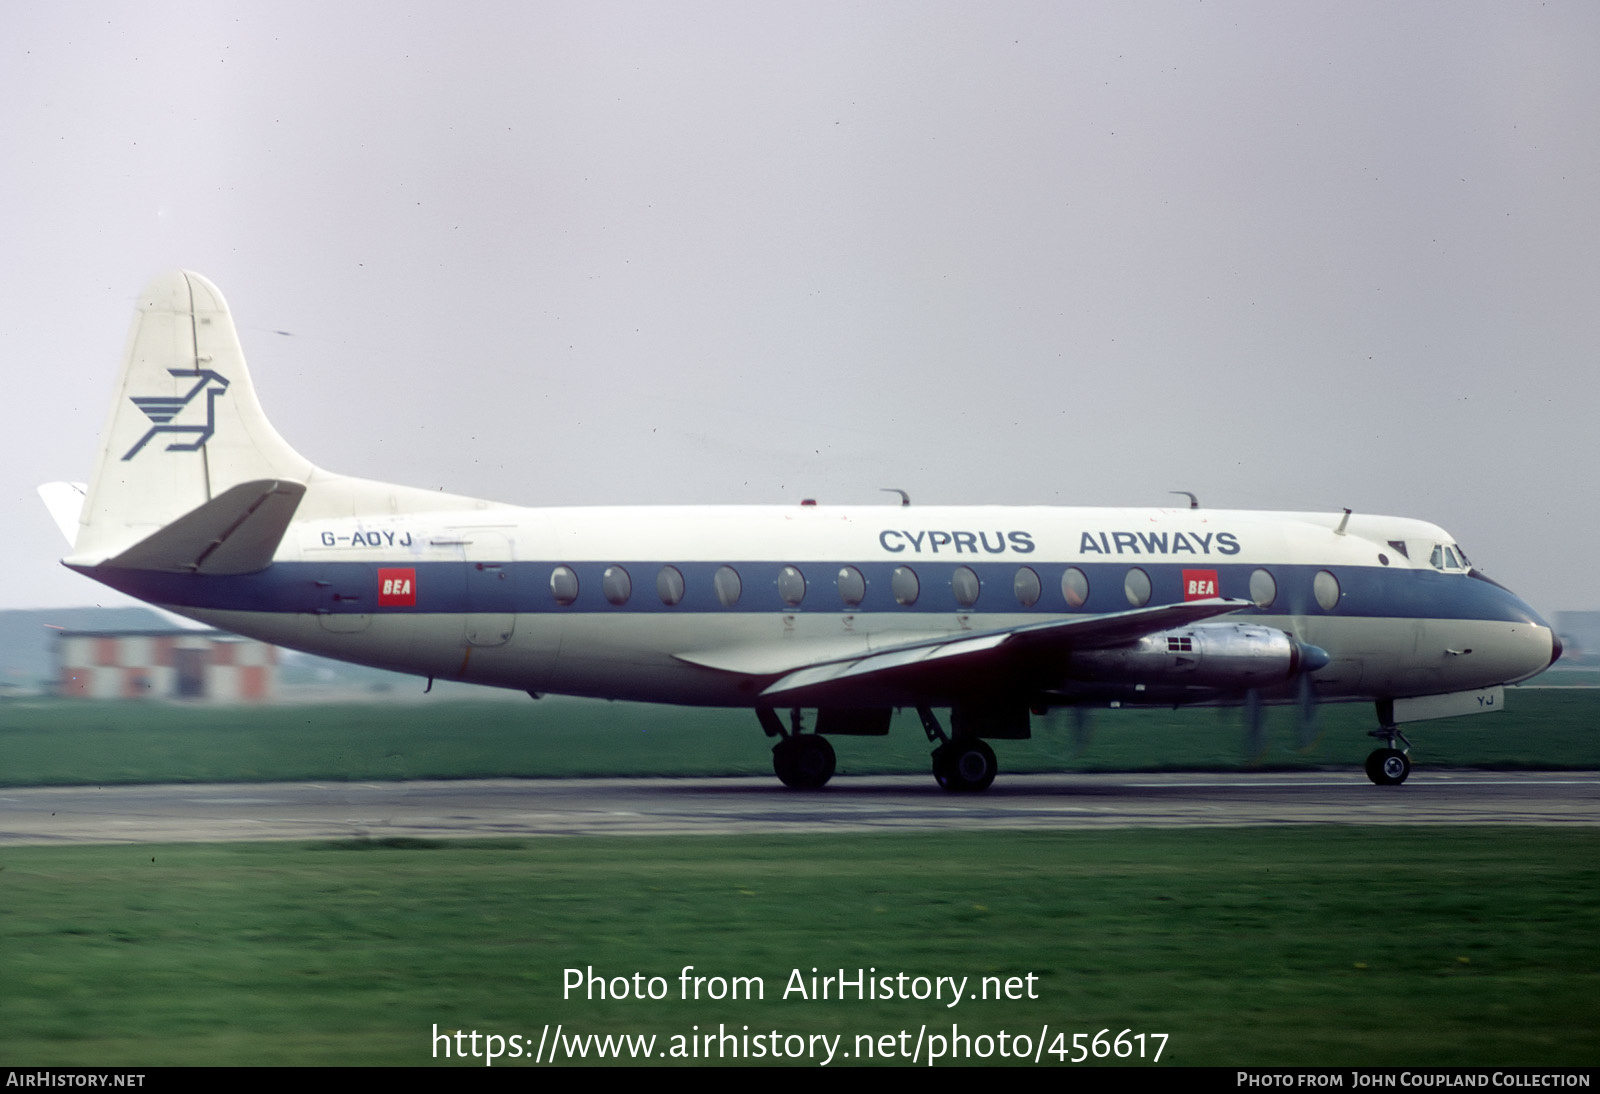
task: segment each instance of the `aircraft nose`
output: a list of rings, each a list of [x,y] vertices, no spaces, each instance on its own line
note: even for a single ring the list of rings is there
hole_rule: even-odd
[[[1553,665],[1562,656],[1563,650],[1563,645],[1559,636],[1552,629],[1551,634],[1551,642],[1552,650],[1549,662],[1549,665]]]

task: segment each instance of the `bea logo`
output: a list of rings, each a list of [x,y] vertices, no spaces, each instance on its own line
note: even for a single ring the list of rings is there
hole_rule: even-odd
[[[1214,598],[1219,596],[1217,570],[1194,570],[1184,569],[1183,574],[1185,592],[1184,599],[1188,601]]]
[[[382,607],[412,607],[416,605],[416,583],[414,568],[380,568],[378,572],[379,584],[379,593],[378,604]]]

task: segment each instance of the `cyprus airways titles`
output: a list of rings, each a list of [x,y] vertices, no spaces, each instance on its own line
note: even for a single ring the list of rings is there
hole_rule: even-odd
[[[1499,707],[1502,686],[1541,671],[1561,652],[1548,625],[1515,595],[1476,572],[1448,533],[1422,521],[1374,516],[1161,509],[770,507],[525,509],[332,474],[312,466],[274,431],[259,406],[223,296],[198,274],[171,272],[143,292],[93,478],[85,489],[56,484],[42,490],[74,545],[66,564],[104,583],[200,621],[302,650],[398,670],[527,690],[665,702],[749,707],[772,738],[775,771],[789,787],[821,787],[835,769],[829,734],[886,734],[896,707],[917,710],[941,786],[979,791],[996,776],[988,739],[1029,737],[1032,712],[1069,705],[1373,701],[1383,742],[1366,765],[1375,784],[1403,782],[1410,765],[1401,722]]]
[[[1168,554],[1211,555],[1214,541],[1218,556],[1238,555],[1241,547],[1233,533],[1140,532],[1116,530],[1096,532],[1082,531],[1078,549],[1079,555],[1096,554]],[[886,529],[879,533],[879,543],[887,552],[898,553],[908,551],[938,555],[944,548],[946,554],[1005,554],[1008,550],[1018,554],[1031,554],[1036,546],[1030,531],[996,532],[959,530],[923,530],[917,531]]]

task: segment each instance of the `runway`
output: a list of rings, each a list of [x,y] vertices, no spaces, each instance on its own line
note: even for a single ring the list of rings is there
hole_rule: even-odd
[[[928,776],[841,777],[816,793],[787,791],[770,778],[510,780],[132,786],[0,789],[0,845],[265,840],[527,837],[1008,829],[1061,829],[1308,824],[1373,825],[1594,825],[1600,822],[1600,772],[1466,772],[1416,772],[1402,788],[1375,788],[1359,773],[1010,775],[982,795],[953,795],[939,790]]]

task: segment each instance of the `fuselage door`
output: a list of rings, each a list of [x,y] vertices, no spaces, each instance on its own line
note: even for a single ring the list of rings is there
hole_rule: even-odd
[[[500,530],[466,529],[461,532],[466,563],[466,593],[465,640],[471,646],[499,646],[509,641],[515,629],[515,577],[512,541],[506,533]]]

